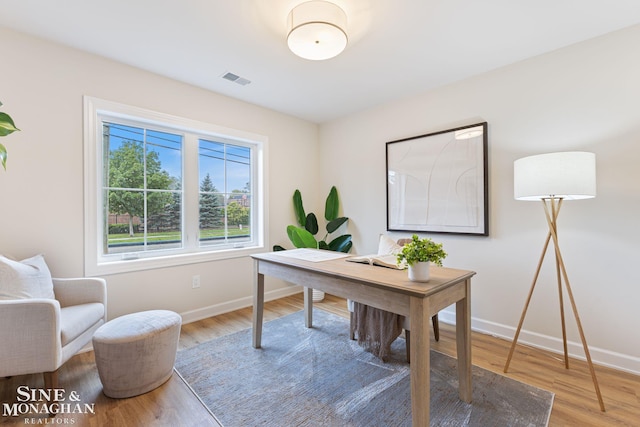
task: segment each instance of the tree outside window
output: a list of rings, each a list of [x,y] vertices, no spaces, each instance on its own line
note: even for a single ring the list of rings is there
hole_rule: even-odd
[[[181,138],[177,135],[105,122],[103,134],[104,147],[109,152],[105,167],[105,173],[107,180],[107,207],[109,215],[107,219],[107,252],[143,250],[149,244],[159,245],[173,244],[180,241],[181,221],[181,187],[179,178],[173,176],[163,167],[161,157],[166,152],[180,152]],[[109,219],[116,217],[114,225]]]

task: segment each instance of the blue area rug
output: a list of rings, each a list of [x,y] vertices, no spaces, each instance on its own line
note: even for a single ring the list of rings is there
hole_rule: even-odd
[[[410,368],[406,361],[404,340],[400,338],[392,345],[391,360],[385,364],[348,338],[348,320],[316,308],[314,312],[314,328],[304,328],[303,312],[298,312],[264,324],[261,349],[253,349],[250,329],[215,339],[178,353],[175,368],[225,427],[270,426],[367,426],[411,426]],[[473,366],[473,404],[459,401],[457,387],[457,361],[451,357],[431,351],[431,425],[459,427],[547,426],[554,394]]]

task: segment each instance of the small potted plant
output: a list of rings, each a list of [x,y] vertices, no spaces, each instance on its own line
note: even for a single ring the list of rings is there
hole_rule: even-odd
[[[408,267],[408,276],[411,281],[424,282],[428,281],[430,277],[429,270],[430,262],[442,267],[442,260],[446,258],[447,254],[443,249],[441,243],[437,243],[428,238],[421,239],[414,234],[410,242],[403,246],[401,251],[397,254],[397,260],[398,264],[405,263]]]

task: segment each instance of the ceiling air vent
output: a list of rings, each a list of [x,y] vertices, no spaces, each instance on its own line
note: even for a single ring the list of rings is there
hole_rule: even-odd
[[[251,83],[251,81],[245,78],[239,76],[230,72],[226,72],[226,73],[222,75],[222,78],[236,83],[240,85],[245,86]]]

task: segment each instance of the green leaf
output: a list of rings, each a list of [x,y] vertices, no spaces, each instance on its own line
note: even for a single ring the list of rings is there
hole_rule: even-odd
[[[313,235],[303,228],[291,225],[287,227],[287,233],[289,238],[293,244],[297,248],[317,248],[318,244]]]
[[[5,136],[19,130],[15,126],[14,122],[8,114],[0,112],[0,136]]]
[[[339,202],[337,190],[333,185],[326,200],[325,207],[325,219],[328,221],[332,221],[338,217],[339,206]]]
[[[0,162],[5,170],[6,170],[7,151],[4,145],[0,144]]]
[[[312,234],[312,235],[316,235],[317,234],[319,230],[317,218],[315,214],[313,213],[309,213],[306,218],[304,225],[306,230]]]
[[[279,245],[274,245],[273,247],[273,251],[282,251],[286,250],[285,248]]]
[[[327,223],[326,228],[328,233],[332,233],[338,229],[343,224],[348,221],[348,217],[339,217]]]
[[[296,189],[293,196],[293,203],[295,216],[299,226],[305,226],[306,216],[303,205],[302,198],[300,191]]]
[[[328,244],[329,249],[333,251],[340,252],[347,252],[352,248],[352,244],[351,238],[353,237],[349,234],[345,234],[340,236],[333,240]]]
[[[331,250],[327,244],[324,240],[318,242],[318,249],[329,250]]]

